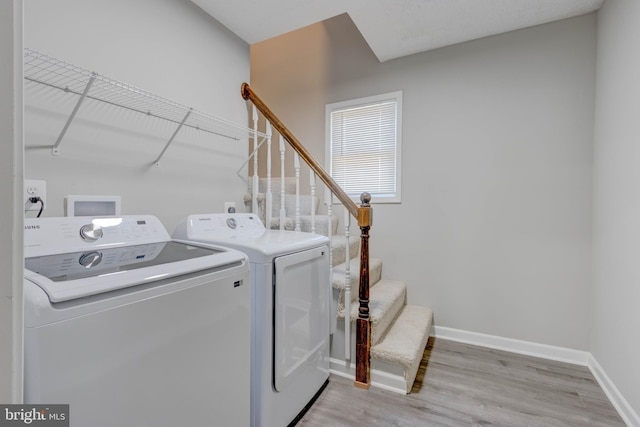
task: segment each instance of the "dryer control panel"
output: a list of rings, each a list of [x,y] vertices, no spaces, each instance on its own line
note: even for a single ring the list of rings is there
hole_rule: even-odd
[[[249,237],[254,237],[262,235],[266,229],[259,217],[251,213],[231,213],[227,214],[212,214],[190,215],[187,220],[188,224],[182,224],[188,228],[188,235],[182,237],[191,238],[197,236],[201,236],[232,237],[236,238]]]

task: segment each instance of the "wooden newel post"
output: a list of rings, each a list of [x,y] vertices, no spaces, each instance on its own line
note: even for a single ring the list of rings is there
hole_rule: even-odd
[[[355,386],[362,388],[368,389],[370,385],[370,333],[369,310],[369,231],[372,221],[372,210],[369,203],[371,200],[371,195],[367,193],[362,193],[361,198],[361,205],[358,209],[358,224],[361,230],[361,248],[360,263],[359,286],[359,315],[356,324],[356,356],[355,379]]]

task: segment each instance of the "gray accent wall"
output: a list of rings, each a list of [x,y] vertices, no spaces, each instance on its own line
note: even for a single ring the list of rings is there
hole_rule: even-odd
[[[640,263],[638,259],[640,252],[640,29],[640,3],[633,1],[607,1],[598,14],[598,48],[594,164],[594,281],[590,325],[592,354],[637,414],[640,414],[640,342],[637,338],[640,321]]]
[[[248,140],[235,141],[188,129],[181,130],[157,167],[153,163],[177,127],[175,123],[155,119],[133,112],[90,101],[83,104],[60,145],[61,155],[53,157],[49,148],[56,140],[78,98],[29,84],[25,93],[25,168],[25,178],[46,180],[48,201],[45,216],[64,215],[64,197],[68,195],[113,195],[122,196],[122,214],[150,214],[158,216],[170,233],[181,218],[192,213],[222,212],[226,200],[240,205],[247,186],[236,174],[247,157]],[[249,78],[249,46],[239,38],[192,3],[185,0],[115,0],[106,2],[97,0],[29,0],[25,5],[25,46],[83,68],[137,87],[178,103],[241,125],[248,124],[246,102],[240,97],[240,84]]]
[[[383,259],[383,277],[402,280],[408,283],[408,303],[433,307],[436,325],[492,335],[581,350],[589,349],[589,297],[592,273],[592,154],[596,51],[596,14],[589,15],[521,30],[395,60],[379,63],[347,15],[342,16],[251,46],[251,86],[312,153],[324,162],[325,132],[324,104],[398,90],[403,90],[402,204],[375,204],[371,240],[372,255]]]

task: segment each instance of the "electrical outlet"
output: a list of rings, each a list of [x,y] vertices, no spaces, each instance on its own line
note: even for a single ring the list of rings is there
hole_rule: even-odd
[[[42,201],[46,209],[46,182],[43,180],[24,180],[24,201],[25,211],[39,211],[42,206],[40,202],[33,203],[29,200],[34,197],[39,197]]]
[[[235,202],[224,202],[224,213],[235,213],[236,211],[236,207]]]

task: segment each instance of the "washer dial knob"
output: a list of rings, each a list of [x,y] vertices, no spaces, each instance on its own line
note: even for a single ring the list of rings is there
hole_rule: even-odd
[[[103,235],[102,227],[98,225],[92,224],[87,224],[82,226],[80,230],[80,235],[83,240],[91,242],[95,241],[102,237]]]

